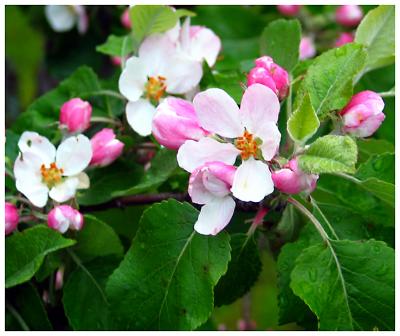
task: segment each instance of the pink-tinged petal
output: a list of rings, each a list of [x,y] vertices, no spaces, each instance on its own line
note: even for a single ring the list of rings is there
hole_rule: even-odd
[[[270,122],[266,122],[260,126],[262,127],[258,127],[257,132],[253,134],[262,140],[262,144],[258,147],[261,149],[264,160],[269,161],[274,157],[279,149],[280,139],[281,141],[281,135],[278,128],[274,123]]]
[[[179,166],[189,172],[193,171],[198,167],[203,165],[207,162],[218,161],[231,165],[233,165],[240,152],[235,146],[229,143],[221,143],[211,138],[206,137],[199,140],[198,142],[190,140],[186,141],[178,150],[177,158]]]
[[[89,164],[91,160],[92,156],[92,149],[90,141],[85,135],[79,134],[81,135],[69,137],[61,143],[57,150],[56,157],[56,161],[57,167],[63,169],[63,176],[70,176],[75,175],[83,171]]]
[[[286,16],[296,16],[299,12],[302,6],[300,5],[277,5],[277,8],[280,13]]]
[[[119,79],[119,91],[130,101],[137,101],[142,95],[144,91],[148,78],[148,70],[147,66],[142,59],[132,56],[127,61]]]
[[[335,42],[335,47],[339,47],[344,45],[348,43],[350,43],[354,41],[354,37],[353,33],[343,32],[345,33],[341,33],[337,40]]]
[[[190,29],[190,35],[191,57],[202,62],[204,58],[211,68],[215,63],[218,55],[221,49],[221,42],[218,36],[211,30],[207,28],[203,27],[196,26],[192,26]]]
[[[205,235],[216,235],[226,227],[229,223],[233,215],[235,207],[235,201],[231,197],[227,196],[222,198],[217,198],[212,202],[207,204],[202,207],[197,221],[196,222],[194,228],[198,233]]]
[[[142,136],[147,136],[151,134],[152,126],[152,122],[156,109],[148,100],[144,99],[140,99],[135,102],[129,102],[126,106],[126,112],[127,120],[129,124],[135,132]]]
[[[83,100],[79,98],[73,98],[66,102],[61,106],[60,112],[60,116],[59,120],[61,125],[66,127],[70,133],[78,132],[82,132],[90,127],[90,121],[92,113],[92,107],[89,102]]]
[[[88,31],[89,21],[88,16],[86,12],[85,7],[81,5],[76,5],[74,6],[73,6],[75,11],[77,15],[77,27],[78,31],[81,35],[86,33],[87,29]]]
[[[301,40],[299,48],[299,56],[300,60],[303,60],[311,58],[315,56],[316,52],[316,50],[313,39],[309,37],[303,37]]]
[[[48,215],[48,225],[49,227],[62,233],[65,233],[68,229],[77,230],[82,229],[84,221],[82,214],[77,210],[68,205],[61,205],[57,206],[50,211]]]
[[[93,154],[90,163],[91,166],[103,167],[109,165],[119,157],[122,153],[125,144],[117,139],[113,129],[108,128],[104,128],[93,136],[91,140],[92,150]]]
[[[242,135],[244,129],[242,125],[238,106],[234,100],[224,91],[216,88],[212,88],[200,93],[195,96],[193,103],[196,112],[201,126],[209,132],[218,134],[225,137],[234,138]]]
[[[25,131],[21,136],[18,142],[18,146],[20,151],[24,153],[28,151],[33,153],[40,158],[42,164],[48,165],[55,161],[56,150],[54,146],[47,138],[42,136],[35,132]]]
[[[130,7],[126,8],[121,16],[120,20],[123,27],[127,28],[125,29],[130,29],[132,28],[132,24],[130,18]]]
[[[257,83],[261,84],[269,88],[278,96],[279,92],[276,86],[275,82],[271,76],[268,70],[262,67],[254,67],[249,73],[247,77],[247,86],[249,87]]]
[[[276,188],[280,190],[282,192],[290,194],[296,194],[302,191],[300,180],[299,176],[293,171],[290,169],[285,168],[280,170],[279,170],[272,173],[272,179]]]
[[[68,5],[46,5],[45,8],[45,14],[48,21],[52,29],[57,32],[65,32],[71,30],[74,26],[77,20],[77,16],[72,6]]]
[[[385,117],[384,113],[379,113],[377,114],[372,116],[361,123],[359,127],[355,128],[347,127],[345,127],[345,131],[349,133],[353,134],[359,137],[367,137],[372,135],[381,125],[385,118]]]
[[[359,24],[363,17],[363,13],[361,7],[357,5],[343,5],[338,7],[335,14],[336,22],[346,27],[351,27],[356,26]]]
[[[251,157],[247,160],[242,162],[242,163],[237,170],[234,178],[233,185],[231,190],[234,196],[239,199],[246,202],[260,202],[266,196],[272,193],[274,189],[274,186],[268,166],[264,163]]]
[[[266,86],[259,84],[254,84],[247,88],[242,98],[240,110],[243,125],[252,133],[257,133],[263,126],[267,122],[276,123],[278,119],[280,108],[279,100],[275,93]]]
[[[19,220],[19,216],[17,207],[13,204],[9,202],[5,202],[5,235],[7,235],[14,231],[17,227]]]

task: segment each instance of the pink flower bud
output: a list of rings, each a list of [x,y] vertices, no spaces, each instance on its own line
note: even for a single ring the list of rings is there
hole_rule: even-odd
[[[62,289],[64,280],[64,268],[62,265],[57,271],[55,277],[55,289],[58,290]]]
[[[73,98],[62,105],[60,115],[60,124],[66,126],[69,132],[82,132],[89,128],[90,124],[90,120],[92,112],[92,108],[89,102],[84,101],[79,98]]]
[[[353,27],[358,25],[362,19],[363,17],[363,13],[361,7],[357,5],[342,5],[337,8],[336,13],[336,22],[344,26],[349,27]]]
[[[5,235],[9,234],[16,229],[19,221],[18,209],[17,208],[14,204],[7,202],[5,202]]]
[[[310,174],[306,174],[299,169],[297,162],[297,158],[291,160],[285,165],[283,169],[278,170],[272,173],[272,179],[276,188],[285,193],[290,194],[295,194],[299,193],[303,191],[310,193],[315,189],[317,181],[319,177],[318,175]]]
[[[268,87],[275,92],[278,96],[280,100],[284,99],[288,93],[289,83],[289,77],[287,71],[278,65],[274,63],[272,58],[268,56],[264,56],[259,58],[255,61],[256,66],[250,71],[247,77],[247,85],[250,86],[256,83],[262,84]]]
[[[104,128],[93,136],[91,139],[92,151],[92,158],[90,164],[90,166],[104,167],[110,164],[114,161],[120,156],[122,152],[124,147],[124,143],[116,139],[116,136],[113,130],[109,128]]]
[[[65,233],[69,229],[78,231],[82,229],[84,223],[84,219],[81,213],[77,210],[67,205],[61,205],[57,206],[50,211],[48,215],[48,225],[49,227],[62,233]]]
[[[282,15],[289,16],[296,16],[299,12],[302,6],[300,5],[277,5],[277,9]]]
[[[125,27],[127,29],[131,29],[132,27],[132,26],[129,13],[130,8],[129,7],[125,9],[125,10],[121,16],[121,22],[124,28]]]
[[[337,40],[335,42],[335,47],[339,47],[348,43],[350,43],[354,41],[354,36],[352,33],[344,32],[345,33],[341,33]]]
[[[122,62],[122,61],[121,57],[116,56],[112,56],[111,58],[110,56],[111,63],[116,66],[121,66]]]
[[[360,92],[353,96],[349,102],[340,113],[342,117],[344,126],[344,131],[359,137],[367,137],[373,134],[378,129],[385,118],[383,111],[384,107],[384,100],[376,93],[368,90]]]
[[[192,103],[182,99],[172,97],[168,97],[157,107],[152,126],[152,133],[160,144],[171,149],[177,149],[187,140],[198,140],[207,135],[207,131],[200,127],[198,119]]]
[[[313,40],[309,37],[303,37],[300,42],[299,53],[299,58],[302,60],[314,57],[316,53],[316,49]]]

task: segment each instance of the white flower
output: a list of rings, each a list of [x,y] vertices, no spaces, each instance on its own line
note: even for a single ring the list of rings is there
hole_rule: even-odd
[[[126,107],[127,120],[131,127],[138,133],[143,136],[151,135],[152,121],[155,112],[155,106],[165,94],[182,95],[189,93],[198,85],[202,77],[202,63],[205,59],[210,65],[214,64],[220,48],[219,38],[210,30],[202,27],[190,27],[189,21],[186,21],[182,29],[179,23],[172,29],[162,34],[154,34],[146,38],[140,46],[138,56],[134,56],[128,59],[119,80],[119,90],[129,101]]]
[[[84,6],[76,5],[47,5],[45,8],[45,14],[48,21],[53,30],[57,32],[65,32],[70,30],[76,25],[80,34],[86,33],[88,26],[88,20]]]
[[[190,172],[207,162],[219,161],[232,166],[239,154],[243,161],[236,171],[231,190],[234,196],[243,201],[258,202],[273,191],[274,186],[268,166],[261,159],[268,161],[272,159],[278,150],[281,136],[276,124],[280,107],[278,98],[272,90],[262,84],[254,84],[247,89],[242,98],[240,110],[235,102],[225,91],[218,89],[209,89],[196,95],[193,103],[201,128],[218,135],[224,139],[233,139],[233,143],[229,142],[221,142],[209,137],[202,138],[198,141],[188,140],[180,147],[177,157],[180,167]]]
[[[20,153],[17,158],[14,165],[14,173],[16,180],[16,188],[27,197],[34,206],[43,207],[47,204],[48,196],[57,202],[64,202],[74,197],[77,189],[89,188],[89,178],[83,171],[88,165],[92,156],[92,152],[90,140],[84,135],[73,136],[67,139],[60,144],[57,150],[49,140],[35,132],[24,132],[21,137],[18,143]]]

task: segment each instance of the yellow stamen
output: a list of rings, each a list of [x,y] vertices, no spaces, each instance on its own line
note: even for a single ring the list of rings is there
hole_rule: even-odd
[[[157,104],[158,103],[160,99],[164,94],[166,90],[166,83],[165,85],[166,78],[162,76],[159,76],[155,77],[149,77],[148,81],[146,85],[146,98],[150,100],[154,100]]]
[[[58,168],[56,164],[55,162],[51,163],[49,168],[47,168],[43,163],[40,169],[41,171],[42,178],[44,182],[50,188],[56,185],[62,181],[62,175],[64,172],[62,168]]]
[[[243,136],[237,138],[235,142],[236,148],[240,150],[241,152],[241,156],[242,160],[246,160],[251,156],[252,156],[256,157],[258,153],[259,149],[258,148],[258,142],[256,138],[250,133],[246,130],[245,131],[243,135]]]

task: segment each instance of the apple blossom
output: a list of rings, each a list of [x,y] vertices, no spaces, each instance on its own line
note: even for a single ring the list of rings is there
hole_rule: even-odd
[[[216,135],[212,137],[203,137],[199,141],[187,140],[179,149],[177,157],[179,166],[191,173],[198,167],[208,162],[219,161],[232,166],[239,154],[243,161],[236,171],[231,190],[234,196],[240,200],[258,202],[273,191],[273,183],[268,165],[261,160],[269,161],[274,157],[278,149],[280,140],[280,133],[276,125],[280,108],[279,101],[274,92],[266,86],[259,84],[252,84],[245,92],[242,98],[240,109],[232,98],[224,90],[213,88],[200,93],[195,96],[193,103],[200,125],[204,129]],[[224,142],[228,138],[233,141]],[[218,141],[213,137],[219,136]]]
[[[17,227],[19,220],[19,216],[17,207],[13,204],[9,202],[5,202],[5,234],[7,235],[14,231]]]
[[[84,219],[82,214],[77,210],[68,205],[61,205],[57,206],[50,211],[48,215],[48,226],[53,229],[58,231],[61,233],[65,233],[69,229],[73,230],[78,231],[82,229],[84,223]]]
[[[288,16],[296,16],[299,12],[302,6],[300,5],[277,5],[277,10],[282,14]]]
[[[316,50],[313,39],[309,37],[302,37],[300,42],[299,51],[299,56],[300,60],[303,60],[311,58],[315,56],[316,54]]]
[[[344,26],[349,27],[353,27],[358,25],[362,19],[363,17],[363,13],[361,7],[357,5],[343,5],[338,7],[335,14],[336,22]]]
[[[247,77],[247,85],[250,86],[256,83],[264,85],[268,87],[277,94],[280,100],[284,99],[287,95],[289,86],[289,76],[286,70],[274,63],[272,58],[268,56],[263,56],[255,60],[256,65],[249,73]]]
[[[358,93],[353,96],[348,104],[343,109],[340,113],[342,117],[345,132],[352,134],[359,137],[367,137],[373,134],[378,129],[385,118],[383,111],[385,105],[383,100],[377,93],[367,90]]]
[[[122,64],[122,58],[117,56],[111,56],[110,59],[112,64],[116,66],[121,66]]]
[[[235,202],[230,195],[230,191],[236,170],[236,167],[217,161],[212,162],[208,162],[203,165],[196,168],[191,174],[189,181],[189,185],[188,192],[191,198],[194,203],[203,205],[198,218],[193,228],[199,233],[205,235],[217,235],[229,223],[233,215],[235,207]]]
[[[45,14],[48,21],[52,29],[57,32],[65,32],[70,30],[76,25],[80,34],[84,34],[87,30],[88,26],[88,18],[84,6],[78,5],[47,5],[45,8]]]
[[[303,191],[309,193],[310,193],[316,188],[316,182],[320,176],[313,174],[307,174],[300,170],[298,166],[297,158],[294,158],[287,163],[282,169],[272,172],[272,179],[276,188],[285,193],[290,194],[295,194],[299,193]]]
[[[155,113],[155,107],[166,93],[182,95],[192,91],[200,82],[202,75],[202,63],[204,59],[212,65],[220,49],[220,41],[212,31],[205,28],[190,27],[190,22],[186,21],[182,27],[178,24],[172,29],[162,34],[154,34],[146,38],[139,47],[138,56],[134,56],[128,59],[119,80],[119,90],[129,101],[126,107],[126,112],[128,123],[139,135],[146,136],[151,134],[153,117]]]
[[[90,162],[90,166],[104,167],[110,164],[114,161],[120,156],[122,152],[125,144],[118,140],[113,130],[109,128],[104,128],[93,136],[90,140],[92,148],[92,157]]]
[[[335,42],[335,47],[339,47],[348,43],[350,43],[354,41],[354,36],[352,33],[344,32],[345,33],[341,33],[337,40]]]
[[[185,141],[190,139],[194,140],[198,140],[209,133],[202,128],[201,128],[192,103],[189,102],[180,98],[168,97],[157,107],[155,115],[153,119],[152,133],[158,142],[168,148],[173,149],[178,149]]]
[[[73,98],[63,104],[60,111],[60,115],[59,119],[60,125],[65,126],[70,133],[78,132],[82,132],[89,128],[92,112],[92,108],[89,102],[83,100],[79,98]]]
[[[56,273],[55,278],[55,289],[58,290],[62,289],[64,282],[64,273],[65,269],[64,266],[60,266],[62,267],[59,267]]]
[[[126,28],[127,29],[131,29],[132,27],[131,21],[130,18],[130,7],[126,8],[121,16],[121,22],[122,26]]]
[[[77,189],[89,188],[89,178],[83,171],[88,165],[92,156],[92,151],[89,139],[85,135],[72,136],[63,141],[59,146],[57,150],[49,140],[35,132],[26,131],[21,136],[19,140],[18,145],[20,152],[14,164],[14,173],[16,180],[16,189],[26,196],[32,204],[38,207],[44,207],[48,201],[48,196],[57,202],[64,202],[74,197]]]

